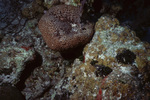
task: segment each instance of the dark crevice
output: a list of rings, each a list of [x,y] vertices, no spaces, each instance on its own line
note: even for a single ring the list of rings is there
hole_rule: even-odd
[[[76,58],[77,58],[82,55],[82,53],[84,46],[81,46],[74,48],[64,51],[60,52],[62,57],[67,60],[72,60]]]
[[[42,62],[42,57],[37,51],[35,54],[35,59],[33,61],[29,61],[25,63],[25,68],[22,73],[20,77],[20,81],[16,84],[16,86],[21,92],[25,87],[25,82],[26,80],[31,74],[34,70],[36,68],[40,66],[41,66]]]

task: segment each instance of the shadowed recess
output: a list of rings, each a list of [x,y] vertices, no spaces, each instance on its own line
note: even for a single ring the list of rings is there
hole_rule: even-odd
[[[42,62],[42,57],[37,51],[35,54],[35,59],[33,61],[29,61],[25,63],[25,68],[22,73],[20,77],[20,81],[16,84],[16,86],[21,92],[25,87],[25,82],[26,80],[31,74],[35,68],[41,66]]]

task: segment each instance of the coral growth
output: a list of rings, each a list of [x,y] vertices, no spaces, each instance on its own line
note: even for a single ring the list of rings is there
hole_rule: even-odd
[[[149,49],[149,45],[147,45],[142,42],[136,37],[135,32],[126,27],[121,27],[118,20],[114,18],[107,16],[102,16],[98,21],[96,24],[95,29],[96,31],[92,40],[84,49],[85,61],[86,65],[87,65],[93,61],[97,61],[96,64],[102,64],[109,67],[113,70],[107,77],[105,81],[105,84],[100,86],[100,88],[102,99],[110,99],[108,98],[117,99],[128,99],[141,98],[146,94],[145,98],[147,98],[147,96],[148,94],[144,92],[147,91],[145,87],[145,83],[142,82],[146,82],[148,85],[148,80],[147,82],[148,77],[145,77],[145,76],[149,75],[142,69],[147,69],[146,65],[149,61],[148,58],[150,55]],[[141,86],[144,90],[140,90]],[[143,76],[144,75],[144,78],[140,77],[138,76]],[[101,84],[104,81],[100,80]],[[134,91],[137,90],[139,91]]]
[[[24,69],[25,65],[28,61],[30,61],[34,60],[35,55],[34,55],[35,53],[33,49],[31,49],[27,51],[24,48],[11,46],[7,47],[7,45],[5,48],[5,46],[1,48],[0,51],[0,59],[1,57],[0,64],[1,64],[0,71],[0,85],[3,84],[8,83],[14,85],[19,81],[19,76],[20,78],[21,73]]]
[[[29,19],[34,18],[40,15],[41,13],[42,15],[44,11],[43,2],[42,0],[35,0],[30,4],[28,4],[28,6],[22,9],[22,15],[25,17]]]
[[[79,61],[79,59],[75,60],[70,71],[66,74],[66,78],[59,82],[61,83],[56,86],[56,88],[57,88],[55,92],[57,94],[61,94],[63,89],[64,90],[69,91],[69,93],[68,98],[72,100],[84,99],[91,100],[101,100],[106,99],[104,100],[109,100],[110,98],[114,100],[121,99],[133,99],[137,98],[140,99],[144,99],[148,98],[149,92],[148,93],[149,83],[149,72],[145,69],[149,70],[148,65],[149,67],[149,62],[148,58],[150,55],[149,49],[149,45],[147,45],[140,41],[139,40],[135,35],[135,33],[128,28],[127,27],[123,27],[119,25],[119,21],[115,18],[107,16],[102,16],[97,22],[95,28],[96,31],[91,42],[85,46],[83,53],[84,57],[84,62]],[[130,58],[127,57],[130,56]]]

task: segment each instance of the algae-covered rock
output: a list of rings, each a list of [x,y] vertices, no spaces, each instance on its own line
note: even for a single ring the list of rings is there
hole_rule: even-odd
[[[8,0],[0,0],[0,14],[1,12],[0,21],[0,32],[1,30],[0,35],[2,31],[3,34],[8,34],[8,33],[10,34],[15,33],[19,33],[22,29],[23,28],[26,21],[26,19],[21,16],[20,10],[23,6],[27,4],[27,2],[29,2],[32,0],[10,0],[12,1]],[[0,40],[1,42],[1,38]]]
[[[102,98],[107,99],[111,99],[109,98],[116,99],[129,99],[142,98],[146,98],[148,93],[143,92],[146,91],[145,84],[149,78],[145,72],[147,71],[142,70],[146,68],[149,70],[146,66],[149,66],[146,64],[150,61],[147,59],[150,55],[149,48],[147,47],[150,47],[148,44],[146,45],[138,39],[133,31],[126,27],[123,27],[119,25],[119,21],[115,18],[114,18],[107,16],[102,16],[98,21],[96,24],[95,29],[95,33],[91,42],[84,48],[84,52],[83,53],[85,57],[85,63],[88,64],[92,62],[93,60],[97,61],[97,64],[106,66],[111,67],[112,71],[107,77],[105,80],[105,84],[101,85],[100,88],[102,92],[103,93],[99,94]],[[102,80],[99,81],[102,82]]]
[[[43,5],[49,9],[50,7],[54,5],[59,3],[59,0],[44,0]]]
[[[25,7],[23,8],[21,12],[23,16],[29,19],[36,18],[42,14],[44,13],[44,9],[43,2],[45,1],[41,0],[35,0],[29,4]]]
[[[80,0],[60,0],[60,2],[65,3],[67,5],[77,6],[80,5]]]
[[[83,53],[84,57],[84,61],[82,62],[77,59],[74,62],[72,66],[68,71],[65,77],[55,86],[56,90],[53,94],[58,94],[55,96],[63,96],[63,90],[68,91],[68,95],[67,99],[74,100],[84,100],[82,99],[91,100],[99,100],[103,99],[106,100],[113,99],[111,100],[128,99],[145,99],[149,98],[149,94],[148,89],[150,86],[149,81],[150,77],[149,58],[150,54],[149,49],[149,44],[141,42],[136,36],[134,32],[128,28],[119,25],[119,21],[115,18],[107,16],[102,16],[97,22],[95,28],[95,33],[90,43],[85,46]]]
[[[21,73],[24,69],[26,62],[34,60],[35,55],[34,55],[35,53],[33,49],[30,49],[26,47],[9,46],[2,46],[1,44],[0,55],[0,66],[1,64],[0,69],[0,85],[4,83],[9,83],[13,85],[17,83],[19,80],[19,76],[20,78]]]
[[[82,100],[84,99],[89,100],[93,100],[97,95],[97,94],[100,84],[99,80],[103,78],[100,77],[97,77],[95,73],[96,69],[95,67],[89,64],[86,64],[80,61],[78,60],[80,59],[76,59],[72,67],[68,72],[68,73],[62,81],[60,81],[58,85],[55,86],[56,90],[57,89],[56,93],[60,95],[61,95],[62,90],[66,90],[70,92],[69,93],[67,99],[74,100]]]
[[[50,100],[52,93],[51,95],[51,91],[53,91],[53,90],[52,86],[53,87],[59,82],[64,75],[65,71],[66,62],[63,59],[59,53],[54,52],[49,49],[46,49],[45,47],[41,49],[44,49],[42,53],[41,51],[42,57],[43,55],[43,60],[42,65],[34,69],[34,70],[30,76],[26,79],[25,83],[25,87],[22,91],[23,95],[25,96],[26,100],[32,99],[33,100],[38,98],[42,99],[46,99]],[[44,94],[47,93],[47,94],[45,97]]]

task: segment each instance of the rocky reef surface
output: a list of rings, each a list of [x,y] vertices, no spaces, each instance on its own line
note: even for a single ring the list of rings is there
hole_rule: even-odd
[[[146,42],[141,41],[137,36],[136,38],[136,33],[131,28],[121,24],[115,16],[116,12],[115,13],[113,9],[113,15],[104,13],[101,17],[95,13],[90,15],[99,18],[95,22],[95,31],[93,37],[90,42],[83,47],[82,55],[74,59],[65,59],[61,53],[53,50],[48,47],[42,37],[41,33],[38,28],[38,24],[39,20],[45,11],[56,4],[63,3],[75,6],[82,5],[83,2],[80,3],[80,0],[35,0],[29,4],[23,0],[19,0],[18,3],[23,2],[24,6],[19,6],[21,10],[15,12],[5,13],[9,11],[2,10],[0,7],[0,12],[1,12],[8,17],[1,17],[2,22],[4,23],[0,23],[1,27],[0,31],[0,64],[0,99],[3,100],[13,98],[16,100],[110,100],[124,100],[128,99],[137,100],[148,100],[150,97],[150,44]],[[14,17],[12,21],[9,15],[11,13],[17,13],[17,16],[21,16],[21,19],[25,21],[23,25],[17,24],[16,28],[13,28],[13,24],[9,24],[9,23],[20,17]],[[99,2],[96,0],[88,0],[90,1],[82,0],[87,3],[85,3],[85,9],[89,9],[82,12],[88,15],[94,7],[95,2]],[[6,2],[2,0],[0,3],[5,9],[4,5],[7,3],[13,3],[14,0]],[[1,26],[6,24],[6,28]],[[77,52],[76,50],[71,53]],[[8,19],[8,22],[4,21]],[[89,7],[93,7],[92,9]],[[15,29],[19,29],[19,31]]]
[[[33,0],[0,0],[0,14],[1,12],[0,21],[0,32],[4,34],[12,34],[20,32],[22,28],[23,28],[25,24],[27,19],[22,17],[21,12],[22,7],[26,5],[28,3],[32,1]]]
[[[95,33],[90,43],[85,46],[83,53],[84,57],[84,61],[79,60],[81,59],[76,59],[72,65],[69,69],[65,76],[55,87],[56,90],[54,92],[55,96],[54,100],[58,98],[63,98],[73,100],[102,100],[106,100],[113,99],[111,100],[128,99],[134,99],[132,100],[138,99],[147,100],[150,94],[149,90],[150,86],[149,81],[150,61],[149,56],[150,58],[150,44],[141,42],[135,35],[134,31],[130,30],[129,28],[120,26],[118,20],[109,16],[101,16],[97,22],[95,28]]]

